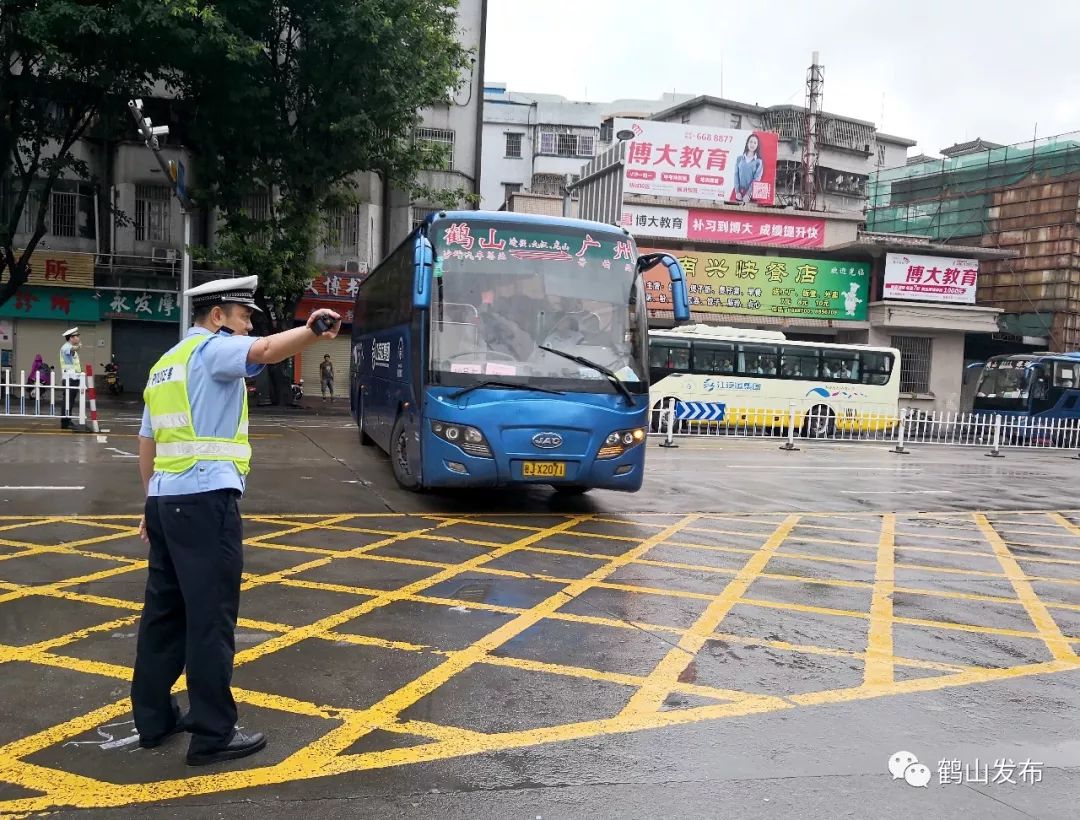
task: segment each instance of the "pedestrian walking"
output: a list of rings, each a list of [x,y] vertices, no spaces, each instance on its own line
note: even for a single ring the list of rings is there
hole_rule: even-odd
[[[333,401],[334,393],[334,368],[329,354],[324,354],[323,360],[320,364],[321,387],[323,401],[327,400],[327,393],[331,402]]]
[[[139,468],[147,497],[139,534],[149,545],[149,567],[131,693],[135,724],[143,748],[153,748],[181,730],[191,733],[186,759],[193,766],[246,757],[263,749],[268,741],[262,732],[239,732],[231,685],[242,570],[242,524],[238,504],[245,488],[250,462],[246,377],[256,376],[264,366],[292,358],[320,338],[333,339],[340,329],[340,316],[325,308],[312,313],[306,325],[259,339],[250,335],[257,276],[213,281],[186,291],[183,297],[192,299],[193,328],[149,370],[139,442]],[[183,716],[171,688],[185,668],[190,708]],[[315,322],[329,316],[332,324],[321,332]]]
[[[60,350],[60,359],[63,390],[63,414],[61,420],[61,429],[68,429],[74,432],[76,428],[72,421],[73,389],[81,383],[82,367],[79,355],[79,349],[81,345],[79,330],[78,326],[67,329],[63,334],[65,341]]]

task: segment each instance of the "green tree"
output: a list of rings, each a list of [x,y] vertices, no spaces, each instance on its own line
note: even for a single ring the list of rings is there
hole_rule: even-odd
[[[221,216],[216,246],[208,256],[244,274],[260,275],[260,298],[272,331],[291,327],[297,302],[315,273],[315,250],[324,235],[321,214],[328,205],[355,202],[352,183],[362,172],[373,172],[409,191],[419,170],[438,161],[430,147],[411,138],[422,108],[445,101],[461,82],[471,58],[457,38],[456,0],[217,0],[216,9],[237,42],[247,42],[251,48],[224,50],[215,42],[196,48],[183,87],[190,108],[192,134],[199,150],[200,204],[215,207]],[[449,200],[464,194],[451,191]]]
[[[197,33],[226,53],[224,34],[211,8],[191,0],[0,0],[0,251],[0,305],[9,299],[29,277],[31,255],[45,234],[51,192],[60,178],[91,179],[90,168],[71,150],[84,136],[102,134],[122,116],[126,99],[149,91],[156,83],[171,77],[170,56],[191,46]],[[24,217],[29,220],[30,233],[16,248],[15,235]]]

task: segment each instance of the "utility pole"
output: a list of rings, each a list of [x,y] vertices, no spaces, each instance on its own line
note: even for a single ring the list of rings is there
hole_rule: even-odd
[[[192,261],[190,252],[191,236],[191,212],[194,206],[186,194],[185,183],[185,170],[182,162],[165,161],[161,155],[158,137],[168,135],[169,126],[153,126],[152,121],[143,115],[143,100],[134,99],[128,102],[129,110],[146,145],[152,152],[161,169],[169,181],[173,191],[181,206],[183,221],[183,242],[181,276],[178,298],[180,310],[180,338],[183,339],[191,325],[191,310],[189,301],[183,294],[192,287]]]

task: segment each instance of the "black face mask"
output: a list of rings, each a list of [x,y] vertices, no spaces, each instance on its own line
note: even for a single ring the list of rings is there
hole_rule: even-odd
[[[218,332],[219,334],[232,335],[234,334],[234,331],[226,326],[222,326]]]

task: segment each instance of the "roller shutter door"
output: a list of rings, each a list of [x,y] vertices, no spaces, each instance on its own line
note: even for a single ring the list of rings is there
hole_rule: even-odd
[[[53,367],[58,379],[61,373],[60,360],[60,349],[65,341],[61,334],[74,324],[47,320],[19,319],[15,323],[13,382],[18,380],[20,371],[29,372],[36,355],[41,354],[45,363]],[[109,323],[88,324],[79,322],[81,346],[79,353],[82,366],[93,365],[96,383],[109,350]]]
[[[140,394],[144,389],[150,370],[160,357],[179,341],[179,324],[173,323],[113,320],[113,352],[125,393]]]
[[[330,354],[334,369],[334,394],[336,398],[348,398],[348,393],[351,353],[351,340],[349,334],[345,333],[330,341],[320,341],[304,351],[301,358],[301,375],[304,380],[303,390],[306,396],[321,396],[321,390],[319,366],[325,354]]]

